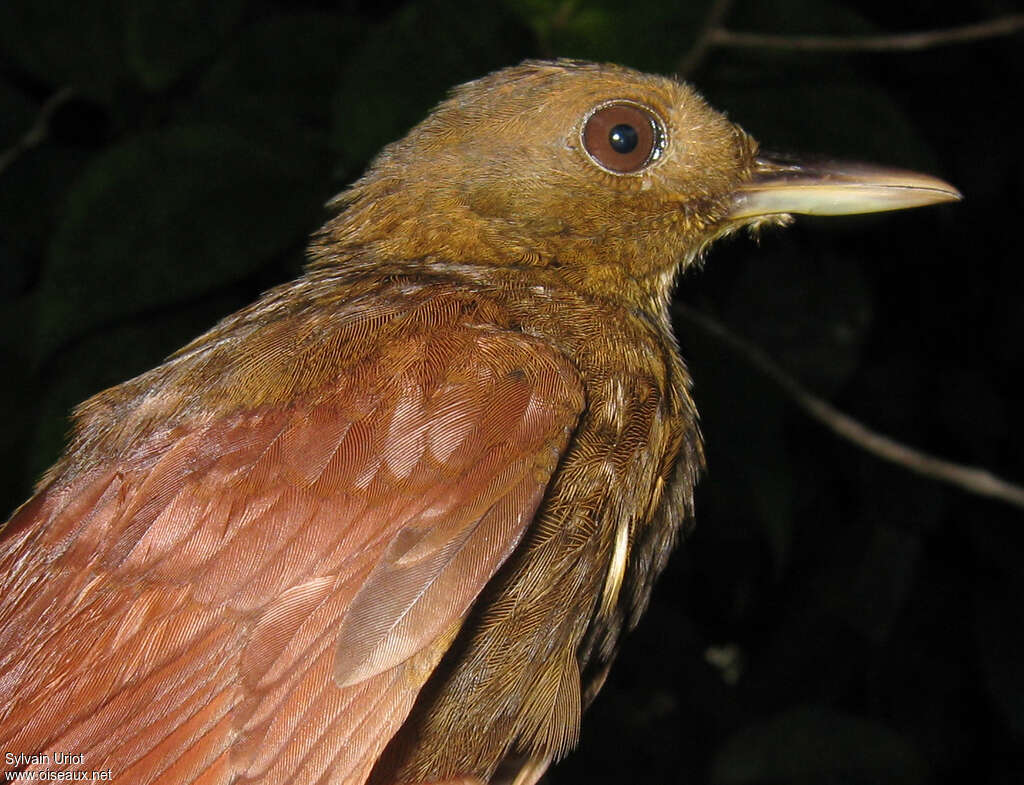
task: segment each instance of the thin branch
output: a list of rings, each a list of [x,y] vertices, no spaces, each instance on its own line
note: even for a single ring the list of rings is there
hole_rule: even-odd
[[[950,484],[968,492],[997,499],[1024,509],[1024,488],[1002,479],[981,468],[960,465],[931,455],[902,444],[870,429],[811,393],[785,372],[762,350],[732,333],[717,321],[685,305],[676,303],[673,310],[691,323],[717,338],[741,355],[791,397],[797,405],[813,418],[834,432],[872,454],[921,475]]]
[[[1012,34],[1024,29],[1024,14],[1013,14],[978,23],[952,28],[901,34],[862,36],[795,36],[731,31],[722,27],[717,27],[709,32],[705,46],[766,49],[786,51],[874,52],[903,51],[917,51],[947,45],[972,42]]]
[[[722,25],[726,16],[731,8],[733,0],[713,0],[697,38],[688,52],[679,62],[675,72],[681,77],[685,77],[692,73],[714,44],[713,40],[717,32],[723,29]]]
[[[33,123],[20,139],[0,154],[0,176],[22,155],[45,141],[49,133],[49,123],[55,111],[73,95],[73,89],[69,87],[64,87],[51,96],[41,107]]]

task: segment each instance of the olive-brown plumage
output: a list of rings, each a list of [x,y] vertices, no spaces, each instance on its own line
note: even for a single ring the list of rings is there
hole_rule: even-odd
[[[408,136],[384,149],[363,178],[334,200],[339,211],[316,236],[306,274],[217,325],[156,369],[96,396],[77,409],[70,448],[6,525],[0,547],[0,747],[21,756],[8,769],[110,769],[115,780],[134,783],[412,783],[462,780],[532,782],[576,741],[581,711],[599,689],[624,627],[637,618],[679,532],[689,520],[702,451],[690,381],[671,332],[667,308],[674,279],[713,239],[748,224],[783,221],[787,212],[857,212],[956,199],[956,191],[931,177],[875,169],[832,166],[825,172],[759,156],[755,142],[681,83],[612,66],[562,61],[525,63],[460,87]],[[82,754],[85,763],[55,764],[56,751]]]

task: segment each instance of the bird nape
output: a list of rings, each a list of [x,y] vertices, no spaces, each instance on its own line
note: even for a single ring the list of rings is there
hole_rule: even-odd
[[[523,63],[459,87],[406,137],[386,147],[361,178],[332,202],[338,211],[316,235],[304,275],[223,321],[147,373],[96,395],[77,408],[69,447],[3,529],[0,551],[0,742],[6,771],[105,770],[125,784],[534,782],[576,743],[581,712],[597,695],[625,629],[636,622],[679,534],[689,526],[703,453],[690,380],[670,327],[668,304],[674,280],[716,238],[750,225],[785,222],[791,213],[839,214],[896,209],[959,199],[956,189],[932,177],[868,166],[817,163],[761,154],[755,141],[680,82],[609,65],[559,61]]]

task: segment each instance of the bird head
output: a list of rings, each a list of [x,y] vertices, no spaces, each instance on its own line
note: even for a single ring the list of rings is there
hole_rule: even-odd
[[[938,179],[901,171],[761,155],[753,137],[711,107],[686,83],[615,66],[563,60],[549,62],[529,61],[460,86],[407,136],[385,148],[362,178],[332,202],[343,210],[325,226],[313,248],[313,267],[359,258],[437,262],[464,265],[557,268],[560,278],[590,293],[638,302],[665,301],[676,273],[694,261],[711,241],[741,227],[786,222],[790,213],[839,214],[894,209],[960,198],[956,190]]]

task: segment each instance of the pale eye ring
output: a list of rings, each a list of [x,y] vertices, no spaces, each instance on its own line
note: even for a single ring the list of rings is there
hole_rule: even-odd
[[[659,157],[664,145],[663,126],[654,113],[641,105],[624,101],[601,104],[585,119],[581,131],[582,144],[589,157],[602,169],[617,174],[634,174],[642,170]]]

